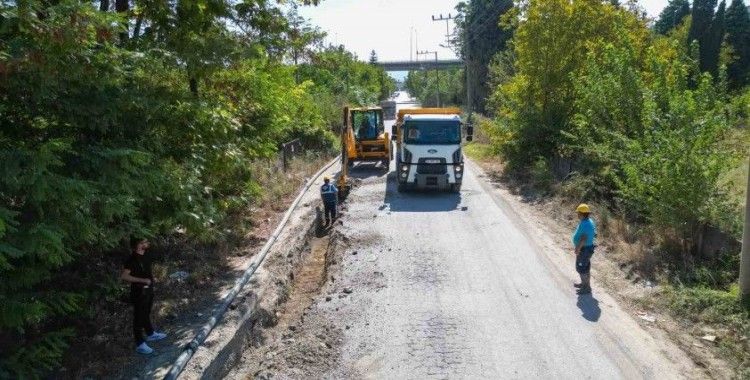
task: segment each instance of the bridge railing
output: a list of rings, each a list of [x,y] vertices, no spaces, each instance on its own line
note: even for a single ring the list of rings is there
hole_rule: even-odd
[[[457,59],[450,59],[448,60],[442,60],[404,61],[389,61],[377,62],[376,65],[387,71],[401,71],[424,70],[438,69],[457,68],[462,67],[464,64],[463,60]]]

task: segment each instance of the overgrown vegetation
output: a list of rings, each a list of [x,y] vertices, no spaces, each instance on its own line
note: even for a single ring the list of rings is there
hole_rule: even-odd
[[[329,153],[333,149],[340,108],[345,103],[369,104],[393,85],[379,69],[360,61],[340,47],[321,48],[323,34],[303,22],[293,12],[287,17],[275,3],[262,0],[227,2],[181,0],[169,3],[115,1],[113,13],[108,0],[95,5],[71,1],[49,2],[40,1],[1,3],[0,10],[0,256],[0,378],[38,377],[58,367],[68,339],[77,333],[69,318],[98,297],[97,284],[59,280],[83,266],[90,266],[93,254],[113,250],[134,234],[145,236],[169,235],[179,231],[196,240],[209,242],[225,237],[225,220],[263,194],[265,188],[253,163],[276,154],[279,144],[298,137],[306,147]],[[300,67],[284,64],[292,59]]]
[[[409,93],[417,99],[422,105],[427,107],[448,106],[462,106],[465,102],[465,92],[463,82],[465,77],[463,70],[457,69],[450,70],[426,71],[410,71],[407,76],[405,82],[405,86]]]
[[[491,147],[478,152],[494,151],[502,155],[508,172],[519,174],[546,192],[557,192],[576,201],[587,201],[606,206],[610,219],[625,220],[637,233],[629,238],[645,242],[639,260],[656,262],[661,273],[650,273],[667,284],[666,305],[679,314],[699,322],[727,324],[729,330],[724,345],[734,350],[737,368],[747,368],[748,313],[737,300],[738,254],[736,241],[741,231],[741,214],[747,162],[743,159],[748,147],[747,121],[749,108],[745,54],[750,21],[744,2],[735,0],[727,7],[724,2],[695,0],[692,5],[683,1],[671,1],[653,27],[634,4],[622,5],[607,1],[527,1],[518,2],[499,25],[515,30],[507,50],[498,52],[488,67],[492,92],[488,98],[488,114],[496,116],[492,122],[483,122]],[[715,238],[707,244],[708,234]]]
[[[492,114],[494,110],[486,106],[486,102],[493,91],[488,80],[489,76],[490,65],[497,54],[505,50],[513,34],[512,24],[502,25],[501,20],[514,14],[514,2],[510,0],[473,0],[459,3],[457,7],[456,37],[453,42],[454,48],[459,56],[465,61],[468,79],[471,111]]]
[[[531,2],[527,4],[513,39],[514,73],[497,87],[493,96],[503,128],[495,129],[495,144],[507,160],[512,170],[522,170],[538,166],[541,159],[549,167],[554,160],[568,160],[577,174],[591,177],[592,185],[585,196],[607,201],[632,221],[650,224],[664,231],[673,232],[684,244],[684,254],[698,254],[701,231],[707,224],[736,233],[736,216],[720,183],[724,173],[737,166],[737,144],[729,144],[732,128],[741,122],[742,97],[726,91],[726,76],[713,77],[710,68],[701,69],[698,42],[687,43],[691,28],[689,23],[672,30],[667,37],[653,34],[638,13],[605,3],[584,1],[564,2]]]

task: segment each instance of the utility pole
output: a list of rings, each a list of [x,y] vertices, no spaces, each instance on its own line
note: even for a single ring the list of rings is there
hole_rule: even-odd
[[[441,13],[437,17],[433,15],[432,18],[433,21],[446,21],[446,46],[450,46],[450,36],[451,38],[450,29],[450,21],[455,18],[450,12],[446,18]],[[438,97],[437,95],[438,106],[440,106],[439,87],[439,70],[437,66],[437,52],[435,52],[436,67],[437,89]],[[468,85],[468,79],[467,82]]]
[[[743,242],[741,251],[740,272],[740,280],[739,278],[741,302],[746,303],[750,303],[750,169],[749,167],[748,183],[747,188],[745,212],[745,217],[743,233]]]
[[[440,107],[440,86],[439,81],[438,58],[438,52],[436,51],[430,51],[424,50],[426,51],[419,51],[418,50],[417,55],[423,55],[434,54],[435,58],[435,64],[436,86],[436,98],[437,106]]]
[[[409,62],[415,61],[414,60],[414,27],[412,26],[410,27],[409,28]]]
[[[446,21],[446,43],[449,44],[450,42],[450,33],[449,26],[450,20],[454,20],[454,17],[449,13],[447,17],[445,17],[441,14],[437,17],[433,15],[432,18],[433,21]]]
[[[473,107],[472,100],[471,76],[470,73],[471,61],[468,51],[465,58],[465,73],[466,85],[465,89],[466,93],[466,107],[470,115]]]
[[[418,41],[418,30],[415,29],[415,44],[416,60],[419,61],[419,55],[418,50],[419,52]]]

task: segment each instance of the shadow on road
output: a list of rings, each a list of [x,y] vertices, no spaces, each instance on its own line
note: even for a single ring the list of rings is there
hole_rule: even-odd
[[[396,177],[396,172],[390,172],[388,175],[384,202],[392,212],[436,212],[457,210],[461,200],[461,193],[456,193],[432,191],[397,192],[398,185]]]
[[[601,315],[601,310],[599,306],[599,301],[590,294],[584,295],[578,295],[577,306],[582,312],[582,316],[587,320],[593,322],[597,322]]]
[[[382,163],[378,163],[360,162],[361,163],[356,163],[353,167],[349,169],[349,176],[353,178],[362,179],[370,178],[375,177],[381,177],[385,176],[388,172],[382,165]]]

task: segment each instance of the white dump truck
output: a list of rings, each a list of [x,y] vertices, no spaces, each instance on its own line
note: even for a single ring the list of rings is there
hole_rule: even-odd
[[[392,128],[392,137],[397,146],[396,153],[396,174],[398,181],[398,191],[433,189],[460,192],[464,170],[464,161],[461,149],[463,123],[460,116],[460,108],[416,108],[399,110],[396,122]],[[472,141],[473,127],[466,126],[466,141]]]

